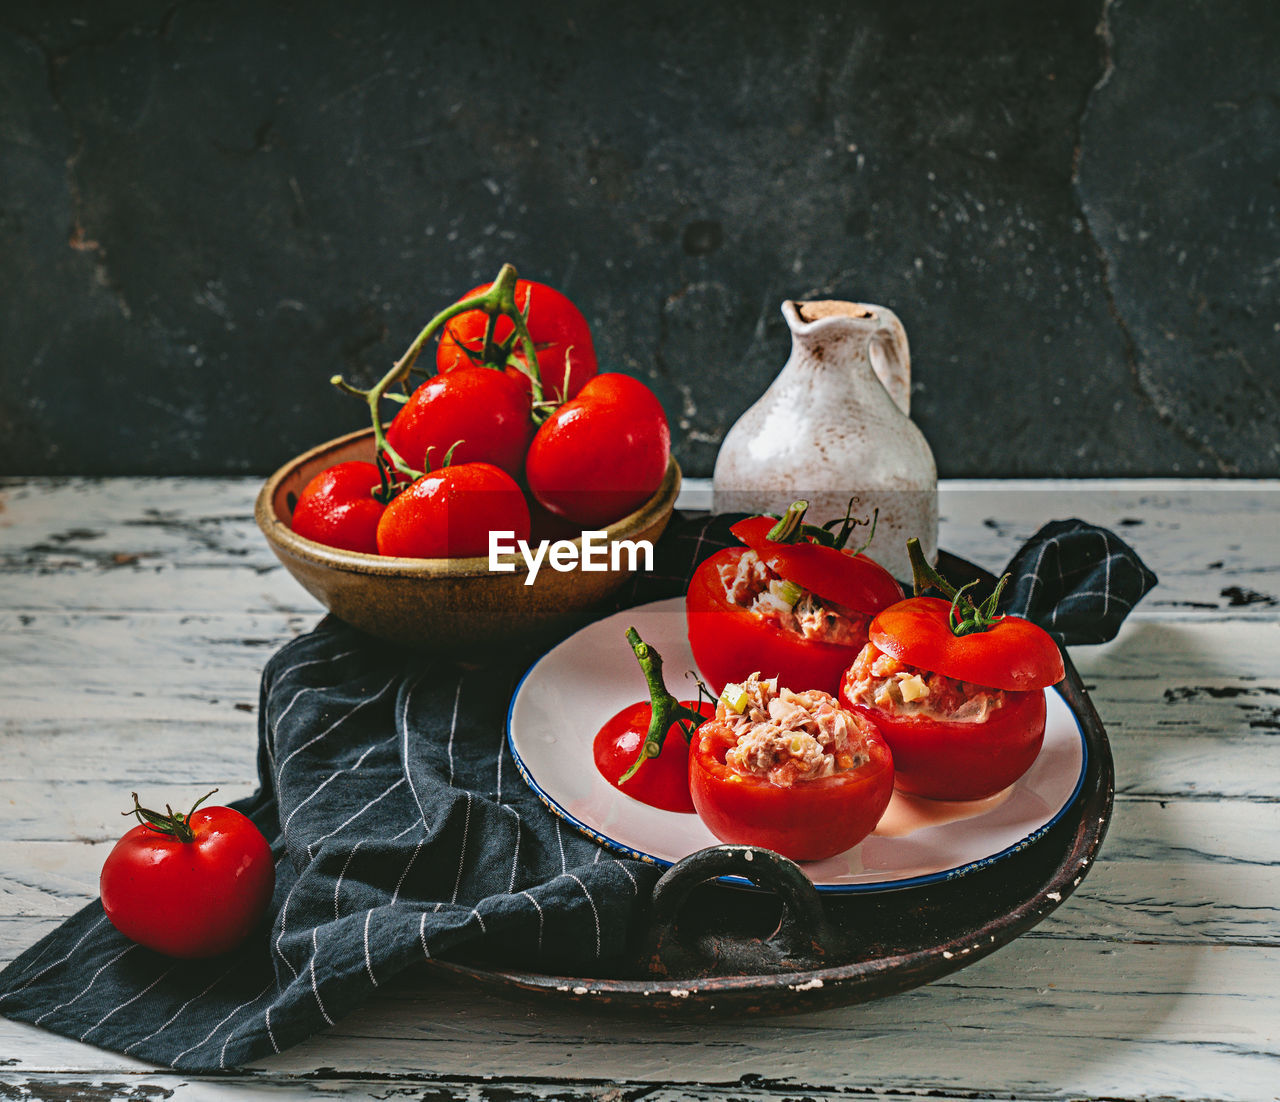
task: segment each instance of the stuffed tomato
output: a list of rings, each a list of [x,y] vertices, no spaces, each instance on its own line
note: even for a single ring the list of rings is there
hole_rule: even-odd
[[[694,807],[710,831],[724,842],[766,847],[794,860],[821,860],[852,848],[874,829],[888,805],[893,789],[894,767],[891,752],[875,726],[821,690],[794,692],[754,673],[742,682],[727,686],[717,705],[716,715],[694,731],[689,754],[689,784]]]
[[[704,561],[696,570],[685,598],[689,640],[699,670],[715,692],[758,671],[795,691],[818,689],[834,695],[842,675],[867,640],[868,625],[875,614],[902,598],[902,590],[887,570],[862,554],[843,548],[841,540],[825,530],[803,524],[804,503],[799,502],[779,521],[769,517],[754,517],[736,523],[730,531],[746,546],[721,550]]]
[[[1038,626],[1018,617],[994,615],[994,599],[981,609],[931,597],[917,597],[900,602],[879,614],[871,623],[868,642],[844,676],[839,692],[841,703],[874,723],[892,749],[897,787],[905,792],[940,800],[974,800],[994,795],[1015,782],[1032,766],[1043,744],[1046,716],[1044,689],[1061,679],[1065,671],[1057,643]]]

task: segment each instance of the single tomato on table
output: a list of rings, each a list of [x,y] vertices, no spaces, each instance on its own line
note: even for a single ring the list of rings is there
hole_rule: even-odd
[[[535,351],[544,397],[557,403],[574,397],[597,371],[597,359],[587,320],[568,297],[548,285],[518,278],[514,290],[516,306],[523,313]],[[499,316],[492,327],[490,349],[484,347],[490,316],[481,310],[470,310],[451,318],[441,330],[436,356],[437,368],[442,374],[470,366],[498,366],[529,391],[528,365],[522,346],[514,339],[515,327],[510,318]],[[484,293],[494,286],[492,282],[479,285],[459,298],[458,302]]]
[[[1049,633],[1025,619],[994,613],[1003,581],[980,607],[925,564],[916,541],[910,543],[917,577],[949,594],[950,600],[917,595],[882,611],[871,623],[868,643],[841,681],[840,701],[876,724],[893,751],[898,787],[905,792],[940,800],[973,800],[994,795],[1015,782],[1032,766],[1043,744],[1046,716],[1044,690],[1065,676],[1061,652]]]
[[[537,430],[526,457],[526,478],[533,498],[550,512],[586,529],[599,529],[630,514],[657,491],[665,476],[670,458],[670,430],[664,410],[654,393],[638,379],[617,372],[593,376],[576,396],[555,410]]]
[[[704,561],[695,572],[686,595],[688,635],[696,663],[715,692],[757,670],[793,690],[816,689],[835,694],[842,674],[867,640],[867,628],[873,615],[902,598],[902,590],[889,572],[867,556],[843,546],[853,528],[849,520],[839,534],[803,523],[806,502],[793,503],[782,519],[755,516],[736,523],[731,530],[746,546],[721,550]]]
[[[488,554],[490,531],[512,532],[514,540],[528,539],[530,532],[529,510],[520,487],[508,473],[489,463],[471,463],[449,466],[423,474],[399,493],[387,507],[377,527],[377,551],[385,556],[423,558],[475,557]]]
[[[843,707],[829,694],[816,690],[794,692],[753,674],[743,682],[725,687],[713,719],[696,729],[690,749],[689,784],[695,809],[710,831],[723,842],[761,846],[798,861],[821,860],[850,849],[873,831],[888,805],[893,789],[894,759],[875,725]]]
[[[186,813],[159,813],[142,808],[135,793],[133,813],[140,823],[127,832],[108,855],[100,875],[101,901],[109,921],[126,937],[158,952],[177,958],[201,958],[223,954],[241,944],[262,921],[274,889],[274,863],[268,842],[250,819],[233,809],[219,806],[201,807],[206,795]]]

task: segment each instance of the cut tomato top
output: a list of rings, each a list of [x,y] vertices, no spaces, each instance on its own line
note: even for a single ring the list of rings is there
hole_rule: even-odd
[[[733,525],[731,532],[758,555],[775,573],[826,600],[859,612],[874,614],[902,599],[902,590],[890,572],[866,556],[811,542],[781,543],[769,540],[767,535],[777,522],[768,516],[747,518]]]
[[[1036,624],[1016,616],[1004,616],[991,629],[956,637],[951,630],[951,603],[940,598],[919,597],[902,600],[878,613],[870,625],[869,640],[882,651],[910,665],[983,686],[1020,692],[1044,688],[1061,681],[1065,673],[1061,652],[1052,637]]]

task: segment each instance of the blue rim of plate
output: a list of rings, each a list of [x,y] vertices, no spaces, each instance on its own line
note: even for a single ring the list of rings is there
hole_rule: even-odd
[[[1059,810],[1044,823],[1014,843],[997,852],[948,869],[899,880],[866,882],[857,884],[814,884],[815,891],[826,894],[848,895],[891,891],[942,883],[983,869],[1020,852],[1036,842],[1053,828],[1076,802],[1084,784],[1089,761],[1087,740],[1080,720],[1059,688],[1053,686],[1067,709],[1080,739],[1081,749],[1080,769],[1071,793]],[[545,655],[539,657],[521,677],[508,704],[506,726],[506,741],[519,774],[538,799],[556,816],[599,845],[619,855],[664,869],[678,863],[638,850],[604,834],[568,811],[544,790],[528,769],[516,748],[512,732],[512,714],[522,689]],[[722,883],[752,888],[757,886],[743,877],[724,876],[717,879]]]

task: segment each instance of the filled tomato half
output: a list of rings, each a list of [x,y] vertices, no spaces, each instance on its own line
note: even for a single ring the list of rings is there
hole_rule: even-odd
[[[743,681],[754,670],[793,690],[817,689],[834,695],[842,674],[867,640],[871,617],[903,597],[899,585],[886,570],[864,555],[800,537],[793,543],[768,538],[778,522],[769,517],[754,517],[735,524],[731,530],[746,546],[721,550],[698,566],[686,595],[688,635],[694,658],[703,676],[717,694],[727,684]]]
[[[1013,691],[963,681],[901,662],[868,643],[843,679],[839,699],[847,707],[874,723],[892,749],[897,787],[905,792],[941,800],[972,800],[994,795],[1013,783],[1029,769],[1041,750],[1045,730],[1046,706],[1043,690]]]
[[[726,686],[717,705],[715,717],[695,730],[689,756],[689,785],[695,809],[710,831],[723,842],[761,846],[798,861],[820,860],[848,850],[872,832],[887,807],[893,789],[894,767],[891,751],[875,726],[819,689],[795,692],[753,672],[744,681]]]

